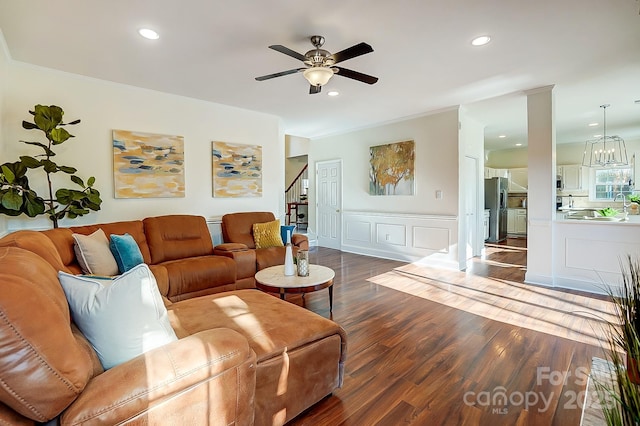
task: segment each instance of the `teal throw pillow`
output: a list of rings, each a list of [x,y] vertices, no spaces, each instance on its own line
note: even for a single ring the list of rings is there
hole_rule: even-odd
[[[126,233],[123,235],[118,235],[112,234],[110,237],[110,249],[116,261],[120,273],[122,274],[130,270],[134,267],[144,262],[144,259],[140,250],[134,238],[130,234]]]

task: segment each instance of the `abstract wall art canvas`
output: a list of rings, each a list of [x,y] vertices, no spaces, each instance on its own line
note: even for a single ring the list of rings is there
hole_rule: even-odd
[[[258,145],[250,145],[220,142],[212,142],[212,165],[213,197],[262,197],[262,147]]]
[[[114,176],[115,198],[158,198],[185,197],[184,152],[184,138],[180,136],[165,135],[121,130],[113,130]]]
[[[413,140],[395,143],[370,147],[369,191],[370,195],[414,195],[414,176],[415,144]]]

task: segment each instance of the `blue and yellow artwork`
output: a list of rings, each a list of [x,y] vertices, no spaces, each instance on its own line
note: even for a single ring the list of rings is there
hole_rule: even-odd
[[[115,198],[152,198],[185,197],[184,159],[184,138],[180,136],[165,135],[121,130],[113,130],[114,176]]]
[[[262,197],[262,147],[257,145],[249,145],[221,142],[212,142],[212,165],[213,197]]]

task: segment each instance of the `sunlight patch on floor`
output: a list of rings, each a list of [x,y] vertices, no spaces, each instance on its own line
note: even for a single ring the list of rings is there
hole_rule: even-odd
[[[613,304],[607,301],[541,287],[503,280],[474,276],[470,277],[463,272],[441,271],[437,269],[415,264],[409,264],[369,279],[373,283],[442,304],[493,320],[601,347],[607,347],[604,330],[607,326],[606,321],[615,321]]]

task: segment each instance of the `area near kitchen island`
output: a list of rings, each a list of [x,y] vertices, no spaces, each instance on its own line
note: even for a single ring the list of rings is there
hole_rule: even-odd
[[[640,215],[629,215],[627,220],[606,222],[590,220],[565,219],[565,213],[558,213],[554,224],[554,286],[604,294],[606,286],[619,287],[621,277],[620,272],[621,265],[626,257],[630,255],[637,258],[640,254]]]

